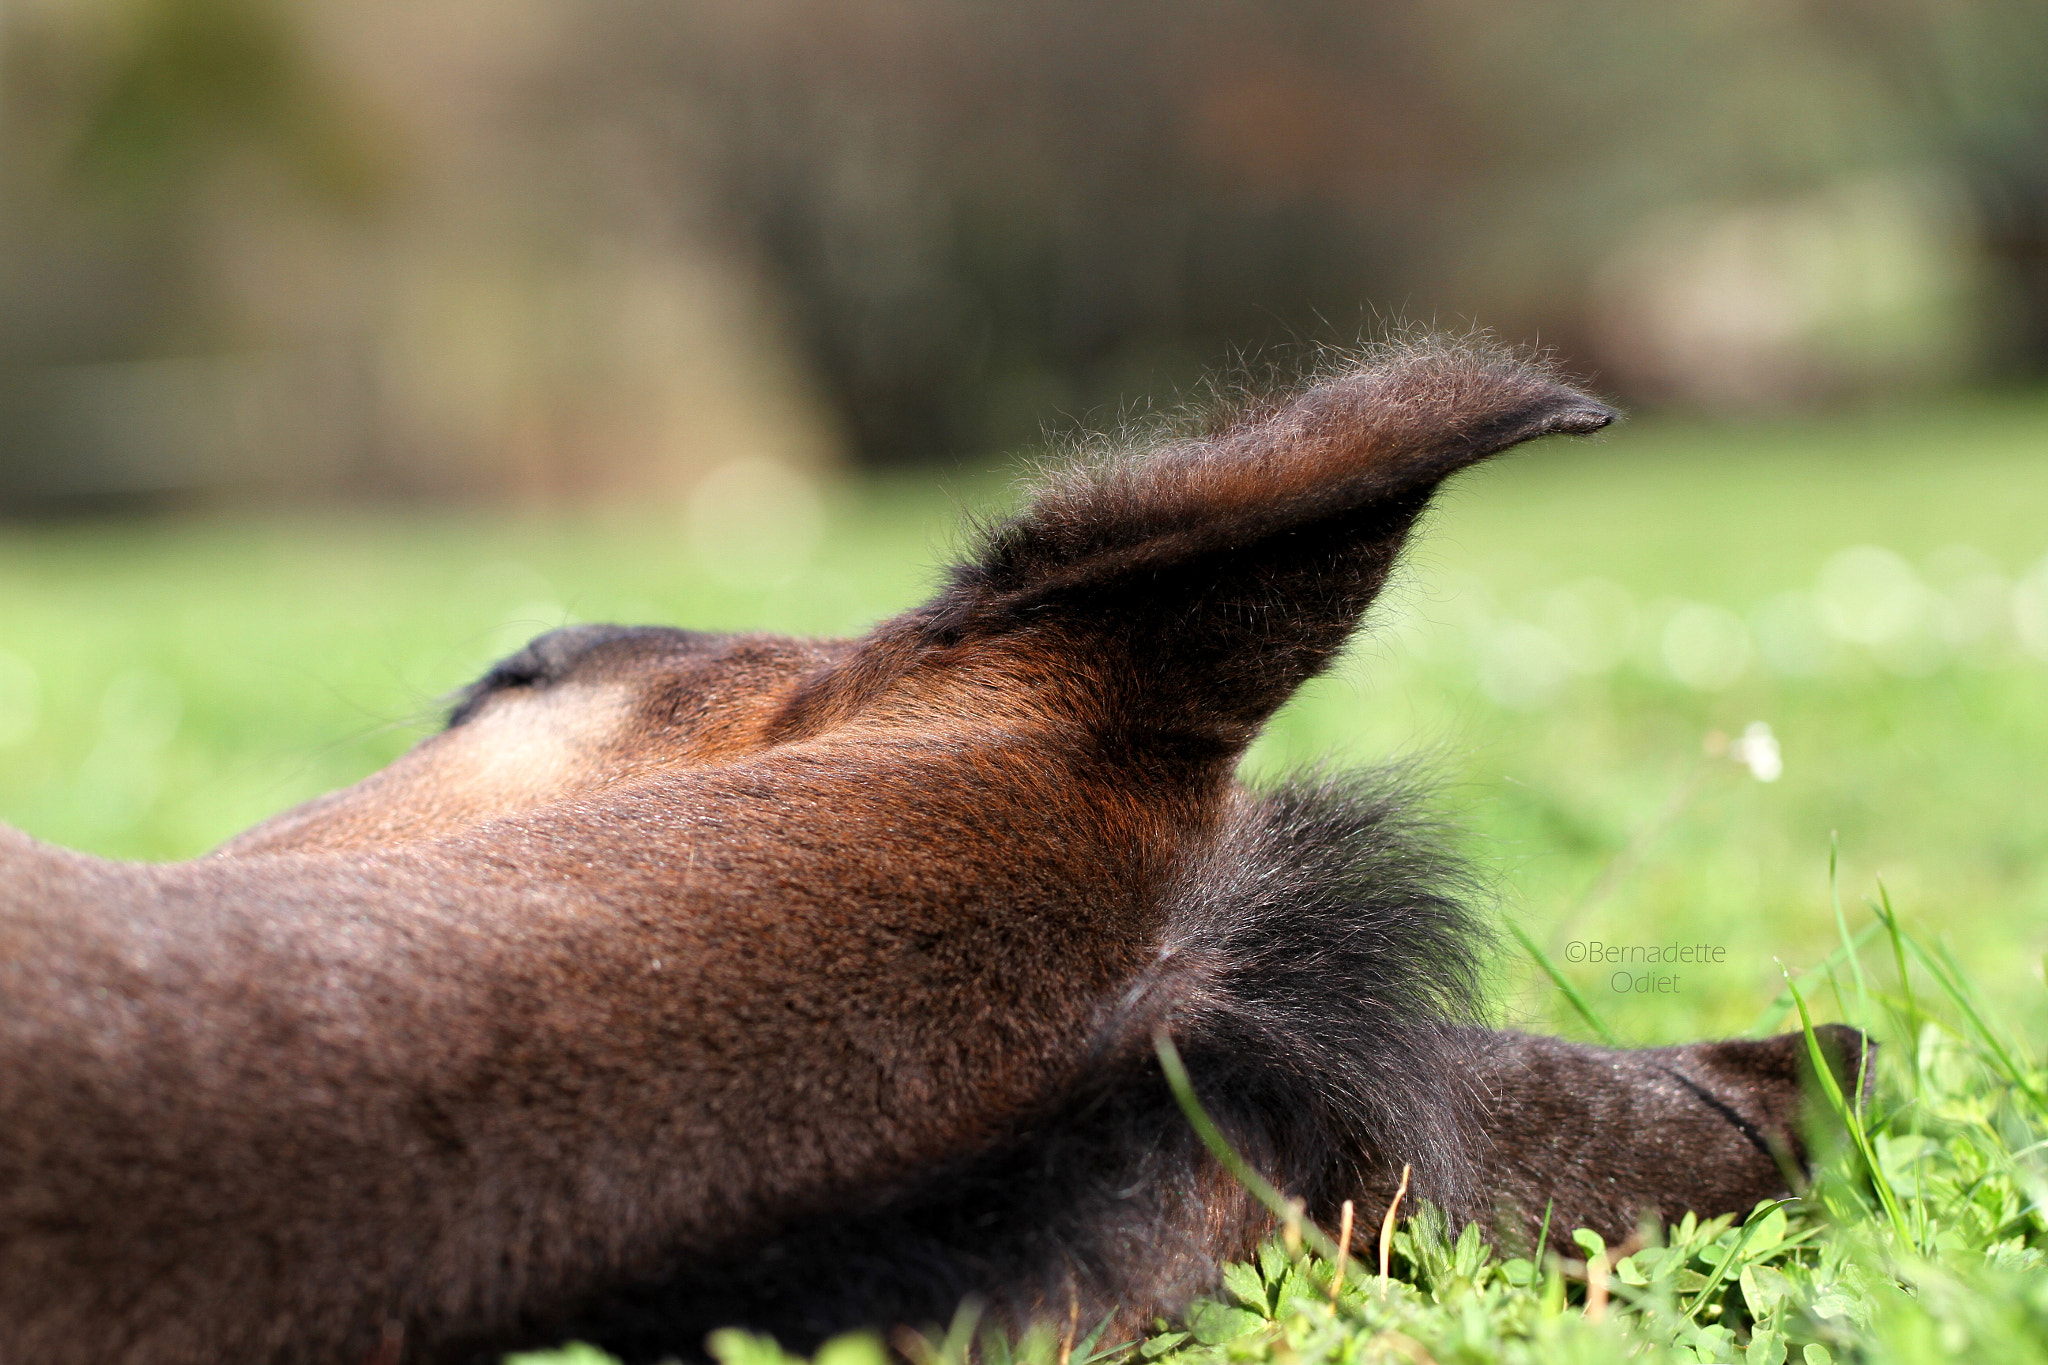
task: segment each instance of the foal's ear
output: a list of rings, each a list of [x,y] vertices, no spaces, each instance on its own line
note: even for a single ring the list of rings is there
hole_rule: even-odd
[[[990,529],[933,602],[885,627],[875,640],[927,656],[963,650],[1017,659],[1038,678],[1064,678],[1090,720],[1129,735],[1165,732],[1235,750],[1302,682],[1328,665],[1382,586],[1417,515],[1447,475],[1535,436],[1596,431],[1614,418],[1611,410],[1560,382],[1539,363],[1470,342],[1437,342],[1387,353],[1203,436],[1104,463],[1074,467],[1044,482],[1022,514]]]

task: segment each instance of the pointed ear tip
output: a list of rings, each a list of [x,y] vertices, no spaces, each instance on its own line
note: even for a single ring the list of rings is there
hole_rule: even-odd
[[[1577,435],[1588,434],[1606,427],[1618,420],[1620,413],[1606,406],[1577,396],[1573,401],[1556,411],[1545,425],[1549,432]]]

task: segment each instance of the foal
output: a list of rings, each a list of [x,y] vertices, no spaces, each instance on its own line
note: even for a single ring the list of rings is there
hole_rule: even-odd
[[[1351,1198],[1375,1218],[1409,1164],[1416,1194],[1514,1244],[1584,1225],[1619,1238],[1645,1216],[1738,1211],[1783,1190],[1799,1159],[1800,1038],[1616,1053],[1476,1026],[1477,926],[1457,898],[1459,880],[1386,777],[1322,778],[1255,792],[1234,781],[1236,763],[1273,711],[1342,649],[1439,482],[1462,467],[1538,435],[1595,431],[1612,414],[1533,365],[1464,345],[1396,351],[1198,437],[1048,478],[1019,517],[987,529],[930,601],[849,642],[586,626],[545,635],[470,687],[444,731],[359,785],[280,816],[197,861],[153,867],[91,859],[0,830],[0,1355],[36,1365],[452,1362],[577,1336],[636,1362],[697,1353],[710,1327],[752,1325],[801,1348],[845,1328],[938,1320],[974,1293],[1004,1322],[1113,1316],[1121,1332],[1187,1300],[1272,1226],[1193,1138],[1154,1060],[1155,1030],[1173,1037],[1205,1106],[1237,1148],[1320,1221]],[[1827,1038],[1845,1066],[1861,1037],[1842,1029]]]

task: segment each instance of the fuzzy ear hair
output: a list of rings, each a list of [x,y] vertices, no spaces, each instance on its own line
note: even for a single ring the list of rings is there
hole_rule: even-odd
[[[1613,411],[1558,381],[1545,366],[1478,343],[1437,341],[1388,352],[1203,437],[1100,465],[1076,467],[1045,482],[1022,515],[994,527],[936,600],[898,623],[928,649],[1006,642],[1086,673],[1091,708],[1120,722],[1240,748],[1301,683],[1329,664],[1382,586],[1414,521],[1445,477],[1497,452],[1548,433],[1589,433],[1613,421]]]

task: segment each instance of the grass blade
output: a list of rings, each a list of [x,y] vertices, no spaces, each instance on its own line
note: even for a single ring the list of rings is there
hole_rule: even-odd
[[[1154,1032],[1155,1049],[1171,1091],[1198,1137],[1230,1174],[1285,1225],[1298,1226],[1304,1242],[1321,1257],[1334,1262],[1338,1251],[1335,1242],[1300,1214],[1299,1208],[1242,1157],[1201,1106],[1179,1052],[1163,1028]]]
[[[1755,1036],[1774,1026],[1793,1003],[1789,988],[1780,992],[1741,1032],[1741,1036]],[[1841,962],[1846,952],[1859,948],[1878,932],[1882,925],[1874,923],[1867,926],[1846,945],[1835,949],[1807,972],[1829,972]]]
[[[1809,1056],[1824,1094],[1839,1120],[1844,1124],[1865,1165],[1886,1215],[1903,1246],[1914,1247],[1914,1243],[1901,1205],[1886,1175],[1879,1165],[1858,1111],[1860,1106],[1850,1104],[1844,1096],[1818,1040],[1803,996],[1786,971],[1786,981],[1799,1014]]]
[[[1911,985],[1902,933],[1886,887],[1880,878],[1877,883],[1880,902],[1871,907],[1886,930],[1890,943],[1905,1009],[1904,1025],[1909,1052],[1908,1059],[1916,1097],[1920,1092],[1920,1035],[1922,1015]]]
[[[1753,1209],[1751,1214],[1745,1221],[1740,1236],[1723,1257],[1705,1284],[1696,1294],[1685,1316],[1696,1319],[1699,1313],[1726,1280],[1730,1270],[1737,1262],[1763,1220]]]
[[[2005,1078],[2037,1105],[2043,1104],[2043,1098],[2003,1041],[1996,1036],[1977,1009],[1963,985],[1961,970],[1945,955],[1946,967],[1913,935],[1907,934],[1905,941],[1950,999],[1964,1015]],[[1952,967],[1955,973],[1953,979],[1950,974]]]
[[[1831,901],[1839,936],[1856,984],[1857,1010],[1854,1021],[1860,1028],[1870,1028],[1870,1009],[1868,985],[1857,949],[1868,933],[1852,943],[1842,905],[1839,882],[1839,833],[1831,830],[1830,843],[1829,878]]]
[[[1519,924],[1509,920],[1508,927],[1524,948],[1563,993],[1574,1008],[1608,1046],[1617,1047],[1622,1045],[1597,1015],[1579,990],[1567,979],[1556,965]]]

